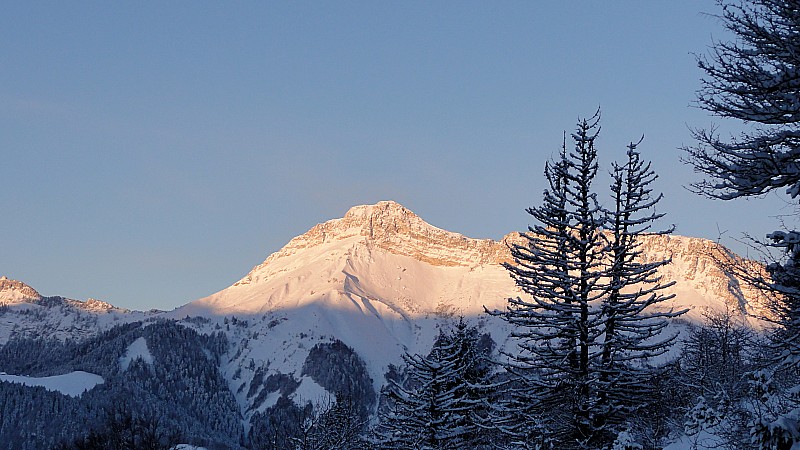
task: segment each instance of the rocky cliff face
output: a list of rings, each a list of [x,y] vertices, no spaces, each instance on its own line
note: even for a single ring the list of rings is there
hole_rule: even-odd
[[[720,265],[720,261],[725,261],[749,268],[753,271],[763,272],[763,266],[755,262],[740,257],[718,243],[705,239],[672,235],[650,236],[641,238],[641,246],[644,261],[653,261],[670,259],[671,263],[661,268],[659,273],[665,281],[675,281],[676,285],[671,289],[676,295],[675,302],[689,309],[688,318],[698,320],[706,308],[725,309],[742,314],[763,315],[765,298],[758,291],[745,284],[740,284],[734,275],[728,272]]]

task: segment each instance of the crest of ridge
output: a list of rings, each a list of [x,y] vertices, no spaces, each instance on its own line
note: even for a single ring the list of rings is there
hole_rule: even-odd
[[[43,297],[34,289],[23,282],[7,278],[5,275],[0,278],[0,304],[25,300],[37,300]]]
[[[354,244],[360,244],[372,248],[378,248],[393,254],[405,256],[436,266],[474,266],[484,264],[498,263],[507,259],[507,249],[504,243],[488,239],[474,239],[430,225],[410,210],[393,201],[382,201],[372,205],[362,205],[351,207],[342,218],[334,219],[318,224],[305,233],[294,238],[281,249],[271,255],[261,264],[257,266],[237,284],[246,284],[252,281],[254,274],[274,261],[303,252],[307,249],[338,241],[352,240]]]

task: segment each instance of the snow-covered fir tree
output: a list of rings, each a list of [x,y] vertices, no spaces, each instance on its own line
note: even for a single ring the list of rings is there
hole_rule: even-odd
[[[602,300],[601,317],[602,324],[599,398],[598,407],[606,410],[597,416],[595,426],[600,427],[607,423],[616,425],[646,403],[651,393],[654,370],[647,363],[650,359],[665,354],[673,344],[677,335],[660,336],[670,319],[685,312],[650,308],[675,296],[665,292],[675,281],[663,282],[657,271],[671,260],[646,261],[639,237],[646,235],[669,234],[674,228],[656,232],[651,226],[665,214],[655,212],[654,208],[663,196],[654,194],[651,185],[658,178],[648,162],[643,161],[635,143],[628,145],[627,158],[624,164],[613,163],[611,189],[613,206],[607,210],[606,235],[610,241],[610,264],[607,268],[608,292]]]
[[[658,338],[668,319],[678,313],[658,312],[649,307],[671,298],[662,291],[671,284],[661,282],[655,271],[669,261],[641,262],[638,236],[650,233],[650,225],[662,215],[650,212],[661,197],[651,195],[650,185],[656,177],[647,164],[641,161],[635,144],[630,146],[626,163],[614,167],[612,191],[614,208],[603,209],[592,186],[598,169],[595,141],[599,130],[599,112],[590,119],[580,121],[573,136],[574,150],[567,151],[565,141],[558,158],[546,164],[545,175],[549,184],[542,206],[527,209],[537,222],[524,235],[527,242],[511,246],[514,263],[505,264],[516,283],[529,296],[509,299],[507,310],[492,312],[516,327],[511,336],[517,341],[518,351],[508,353],[507,371],[513,375],[505,402],[496,409],[495,419],[499,428],[509,434],[513,446],[551,445],[557,448],[600,448],[612,444],[622,430],[625,417],[646,401],[647,382],[654,375],[647,366],[647,359],[666,352],[674,337]]]
[[[485,403],[483,398],[489,370],[482,358],[478,347],[477,331],[473,326],[469,328],[462,318],[452,332],[441,331],[429,356],[407,354],[403,356],[407,366],[407,376],[403,379],[390,379],[385,393],[386,403],[379,412],[379,423],[374,431],[373,442],[378,448],[397,449],[433,449],[478,448],[485,442],[488,435],[479,428]]]
[[[352,396],[344,394],[339,394],[331,406],[320,414],[316,422],[316,426],[312,448],[316,450],[353,450],[369,448],[368,443],[362,438],[362,434],[366,427],[368,421],[362,415],[360,409],[361,405],[354,400]]]
[[[512,335],[518,341],[519,353],[510,355],[509,371],[518,374],[523,385],[522,398],[518,404],[534,405],[534,410],[523,413],[539,417],[519,417],[522,429],[514,430],[523,441],[531,441],[537,438],[529,434],[532,428],[524,423],[540,420],[547,438],[566,445],[589,444],[594,435],[591,416],[597,393],[592,387],[597,378],[591,366],[596,366],[597,349],[595,342],[601,332],[597,328],[599,310],[592,304],[602,296],[602,258],[608,245],[600,232],[603,214],[591,186],[598,170],[596,149],[594,145],[598,124],[596,118],[581,121],[573,138],[575,142],[574,151],[568,152],[564,142],[558,159],[547,163],[544,172],[551,189],[545,190],[543,206],[527,209],[538,223],[524,233],[528,245],[514,245],[511,249],[515,262],[506,266],[519,287],[531,297],[510,299],[507,311],[500,316],[516,327]]]
[[[683,399],[684,411],[684,433],[696,440],[705,433],[711,433],[718,448],[746,448],[750,443],[748,423],[752,417],[750,379],[750,372],[758,367],[758,336],[743,317],[729,307],[723,310],[710,309],[704,313],[704,320],[702,324],[690,326],[682,341],[682,353],[679,361],[681,372],[675,377],[681,386],[676,397]],[[672,412],[677,413],[681,408],[675,408]]]
[[[800,2],[793,0],[751,0],[736,3],[720,1],[722,23],[734,36],[735,40],[713,43],[709,55],[698,57],[698,64],[705,74],[698,96],[699,106],[720,117],[739,120],[750,126],[737,137],[722,138],[712,130],[695,130],[696,145],[685,149],[688,163],[707,177],[693,185],[697,193],[723,200],[764,195],[773,191],[784,190],[795,208],[794,222],[800,198]],[[764,248],[774,247],[783,251],[783,255],[767,262],[768,277],[722,260],[727,268],[771,298],[771,312],[763,317],[775,323],[774,363],[778,365],[779,378],[775,384],[784,384],[784,401],[774,403],[787,405],[782,413],[770,414],[754,419],[752,426],[754,443],[768,449],[800,441],[800,404],[793,393],[800,382],[800,263],[800,234],[796,231],[778,231],[767,235]]]

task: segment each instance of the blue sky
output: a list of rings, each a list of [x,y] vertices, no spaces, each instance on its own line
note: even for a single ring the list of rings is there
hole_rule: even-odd
[[[688,127],[724,123],[691,106],[701,75],[691,52],[703,53],[713,39],[727,39],[718,20],[703,14],[717,12],[713,1],[407,2],[10,2],[0,17],[0,147],[2,203],[0,273],[26,282],[46,295],[99,298],[124,307],[169,309],[229,286],[289,240],[319,222],[343,215],[350,206],[389,199],[398,201],[438,227],[481,238],[497,238],[531,223],[523,208],[541,203],[543,165],[578,119],[603,108],[599,156],[604,167],[623,155],[624,145],[645,135],[641,148],[661,176],[657,187],[667,196],[660,206],[680,234],[716,239],[722,230],[723,242],[744,251],[733,239],[746,231],[758,236],[779,227],[774,215],[791,212],[777,195],[754,201],[716,202],[692,195],[682,187],[697,178],[680,160],[679,146],[692,143]]]

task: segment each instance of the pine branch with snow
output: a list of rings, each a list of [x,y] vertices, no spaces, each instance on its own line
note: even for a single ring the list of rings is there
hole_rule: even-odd
[[[753,0],[745,2],[719,2],[722,9],[721,19],[724,25],[736,37],[734,41],[713,43],[708,55],[698,57],[698,64],[706,76],[697,95],[699,107],[721,117],[735,119],[756,125],[751,131],[743,132],[738,138],[722,139],[713,128],[694,130],[697,146],[684,148],[687,162],[710,179],[692,184],[696,191],[707,196],[726,200],[734,198],[760,195],[784,187],[789,197],[797,200],[800,195],[800,73],[800,4],[796,1],[772,0]]]

